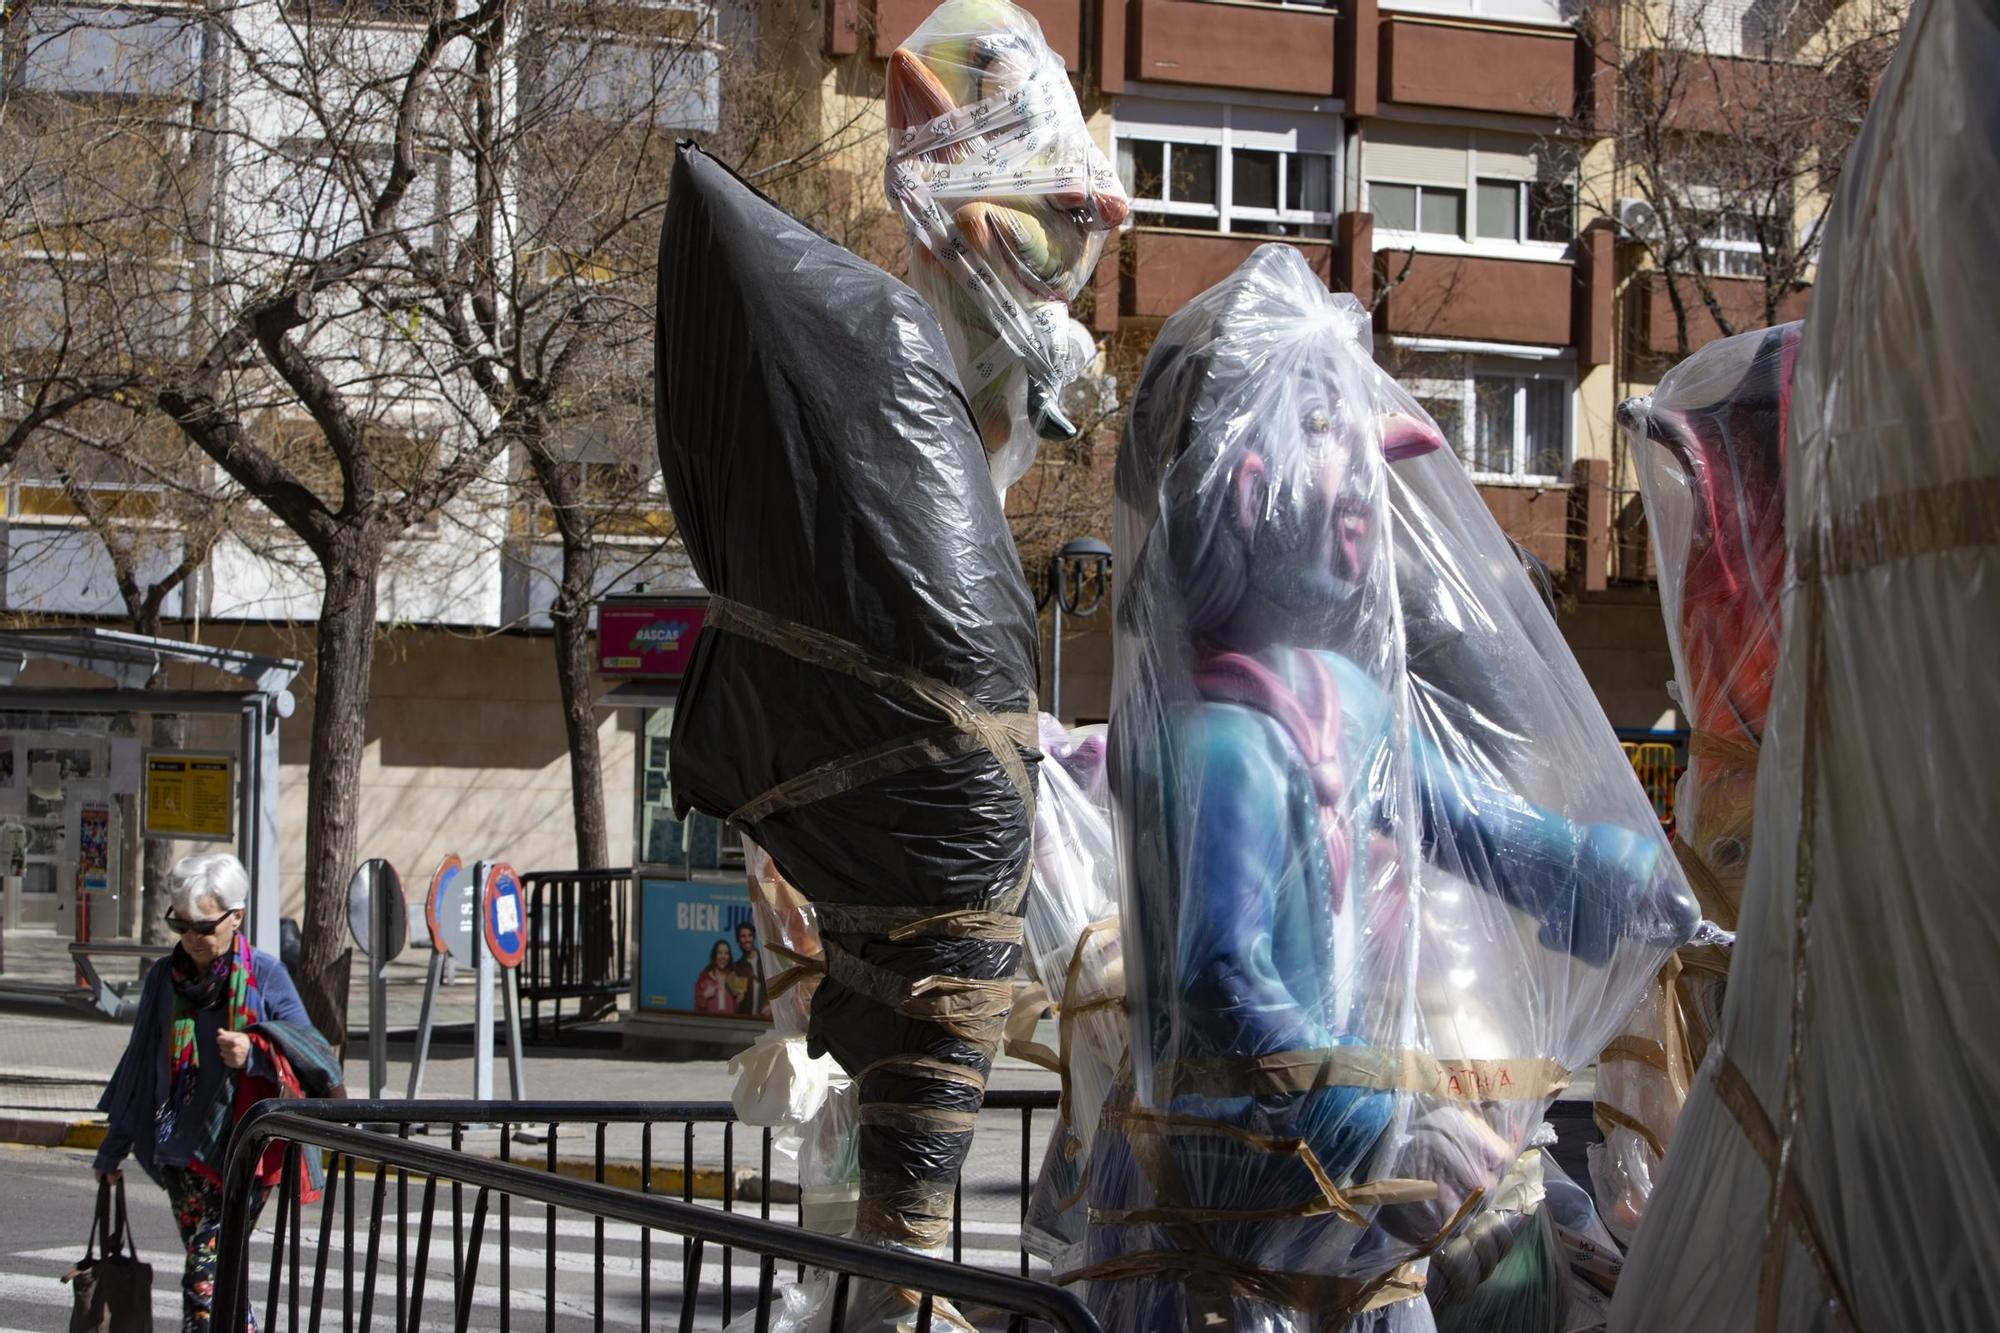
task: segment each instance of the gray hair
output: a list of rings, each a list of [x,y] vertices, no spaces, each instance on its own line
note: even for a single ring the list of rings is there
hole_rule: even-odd
[[[249,878],[241,862],[230,853],[202,853],[181,858],[173,867],[169,876],[170,906],[176,914],[186,919],[198,919],[199,911],[197,904],[205,900],[213,902],[220,913],[245,909],[249,890]]]

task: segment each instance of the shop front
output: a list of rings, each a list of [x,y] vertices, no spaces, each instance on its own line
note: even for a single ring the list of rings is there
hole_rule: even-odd
[[[693,590],[663,594],[633,594],[608,597],[599,604],[599,669],[609,687],[601,699],[606,706],[633,709],[636,734],[634,783],[633,865],[635,962],[632,1001],[624,1029],[627,1043],[689,1050],[740,1049],[770,1024],[767,966],[752,909],[741,836],[717,819],[692,811],[685,820],[676,818],[672,803],[670,741],[679,689],[706,613],[707,594]]]

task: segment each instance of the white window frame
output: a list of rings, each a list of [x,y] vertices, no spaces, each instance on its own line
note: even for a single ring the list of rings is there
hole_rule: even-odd
[[[1170,107],[1191,121],[1208,120],[1212,124],[1165,124],[1140,117],[1113,124],[1114,159],[1125,142],[1165,144],[1164,178],[1172,181],[1172,154],[1175,146],[1202,146],[1216,149],[1216,200],[1214,205],[1132,197],[1135,217],[1125,226],[1139,225],[1135,216],[1139,211],[1199,221],[1191,230],[1265,236],[1271,239],[1332,241],[1342,192],[1343,162],[1337,116],[1318,108],[1307,112],[1285,107],[1284,112],[1302,117],[1322,116],[1330,123],[1327,150],[1299,146],[1297,130],[1287,134],[1241,125],[1237,121],[1269,116],[1272,108],[1249,104],[1239,109],[1227,103],[1174,99]],[[1233,200],[1233,153],[1238,150],[1279,153],[1278,208],[1239,206]],[[1295,157],[1317,155],[1329,160],[1329,207],[1325,212],[1283,206]],[[1325,236],[1271,236],[1266,232],[1239,232],[1237,222],[1324,228]]]
[[[1385,13],[1430,14],[1460,18],[1472,17],[1521,25],[1566,29],[1574,27],[1574,16],[1579,6],[1569,0],[1386,0],[1379,7]]]
[[[1427,400],[1456,400],[1460,405],[1460,439],[1447,441],[1475,483],[1528,487],[1558,487],[1568,484],[1567,475],[1529,472],[1528,385],[1536,380],[1563,385],[1563,419],[1559,432],[1563,450],[1563,467],[1566,471],[1575,458],[1576,387],[1573,369],[1558,359],[1530,360],[1514,357],[1470,357],[1462,374],[1452,377],[1421,375],[1406,379],[1405,386],[1420,403]],[[1475,469],[1470,461],[1476,431],[1478,402],[1474,381],[1481,379],[1516,379],[1514,411],[1513,469],[1507,473]]]
[[[1762,244],[1755,239],[1732,239],[1719,234],[1719,228],[1726,215],[1718,213],[1706,217],[1695,241],[1697,262],[1703,275],[1714,278],[1760,281],[1763,277],[1764,256]],[[1738,271],[1727,266],[1729,257],[1741,257],[1748,261],[1746,271]]]
[[[1527,241],[1526,213],[1528,189],[1520,190],[1518,229],[1522,238],[1511,241],[1478,237],[1478,186],[1482,180],[1513,182],[1527,188],[1535,182],[1513,173],[1482,169],[1476,128],[1466,127],[1464,178],[1450,182],[1418,180],[1389,171],[1379,172],[1368,170],[1364,145],[1362,196],[1363,208],[1374,216],[1373,187],[1377,185],[1415,186],[1419,191],[1417,219],[1420,227],[1412,231],[1381,227],[1378,215],[1373,234],[1375,251],[1411,251],[1468,257],[1492,257],[1551,263],[1567,262],[1573,241]],[[1421,190],[1427,189],[1459,192],[1464,200],[1461,234],[1421,231]]]

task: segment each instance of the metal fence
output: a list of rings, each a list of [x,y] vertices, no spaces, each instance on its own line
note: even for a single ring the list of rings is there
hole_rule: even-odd
[[[527,898],[529,936],[520,979],[520,993],[529,1010],[529,1039],[543,1040],[542,1004],[551,1004],[550,1036],[560,1033],[566,999],[580,1012],[584,1000],[607,997],[613,1000],[631,988],[627,940],[631,924],[632,870],[620,869],[534,871],[521,876]]]
[[[969,1265],[966,1186],[955,1200],[950,1263],[807,1231],[775,1197],[772,1131],[740,1127],[729,1104],[427,1101],[267,1101],[239,1126],[226,1179],[215,1327],[242,1329],[244,1312],[257,1307],[265,1333],[400,1329],[540,1328],[549,1333],[612,1327],[708,1329],[745,1317],[755,1333],[768,1333],[777,1288],[817,1270],[831,1285],[831,1330],[841,1333],[855,1282],[887,1283],[921,1293],[913,1327],[928,1333],[935,1299],[948,1300],[981,1328],[1096,1333],[1097,1326],[1074,1294],[1028,1277],[1031,1259],[1018,1242],[1041,1139],[1053,1122],[1053,1090],[992,1092],[986,1116],[987,1173],[985,1231],[1007,1236],[996,1266]],[[255,1264],[259,1162],[274,1143],[285,1153],[282,1183],[271,1192],[268,1260]],[[325,1193],[312,1226],[296,1188],[301,1153],[328,1154]],[[739,1168],[739,1143],[754,1140],[757,1176]],[[1017,1116],[1019,1139],[999,1150],[993,1133]],[[1013,1156],[1002,1183],[991,1171],[995,1151]],[[562,1156],[581,1140],[589,1145],[588,1159]],[[696,1195],[719,1183],[719,1199]],[[636,1162],[616,1160],[636,1146]]]

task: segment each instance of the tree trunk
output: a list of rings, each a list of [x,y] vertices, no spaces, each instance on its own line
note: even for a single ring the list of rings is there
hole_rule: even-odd
[[[603,793],[602,765],[591,685],[593,666],[588,624],[597,564],[596,548],[588,534],[566,529],[563,533],[561,579],[552,608],[556,669],[567,736],[577,868],[587,870],[610,866]],[[610,976],[615,947],[608,890],[585,888],[579,893],[583,907],[578,933],[584,977],[595,979]],[[616,996],[587,997],[579,1002],[579,1018],[586,1022],[616,1011]]]
[[[556,668],[568,745],[577,867],[592,870],[610,865],[603,795],[602,765],[591,681],[594,670],[588,625],[597,563],[596,547],[586,538],[564,537],[561,581],[550,612],[554,630]]]
[[[346,947],[348,882],[356,860],[360,769],[363,755],[375,638],[376,589],[383,543],[370,537],[347,534],[320,558],[326,585],[318,622],[313,721],[308,772],[302,958],[296,981],[313,1023],[327,1039],[344,1049],[350,950]]]

